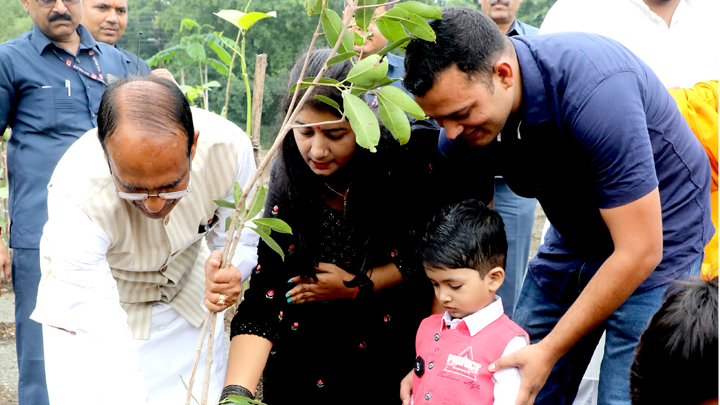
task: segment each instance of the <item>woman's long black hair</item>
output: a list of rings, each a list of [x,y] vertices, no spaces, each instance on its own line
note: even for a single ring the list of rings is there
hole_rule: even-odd
[[[353,237],[357,242],[355,248],[360,259],[359,268],[343,270],[356,274],[368,266],[368,246],[370,242],[371,225],[376,227],[382,226],[384,214],[387,210],[382,201],[388,194],[390,188],[385,179],[388,174],[388,155],[382,152],[398,143],[384,134],[376,154],[357,146],[350,160],[336,172],[327,177],[315,175],[301,155],[293,134],[290,130],[285,136],[273,174],[273,190],[289,209],[284,219],[292,221],[295,244],[293,258],[302,275],[312,274],[312,266],[317,263],[318,232],[322,222],[321,214],[324,201],[323,194],[328,192],[325,183],[341,178],[352,184],[348,196],[348,215],[354,227]],[[303,107],[331,113],[340,118],[339,112],[331,106],[312,97],[319,94],[328,97],[342,107],[343,101],[341,92],[331,86],[317,86]],[[323,67],[332,50],[320,49],[311,52],[304,77],[315,77]],[[323,77],[343,82],[352,66],[350,60],[330,66]],[[288,89],[297,82],[306,58],[305,54],[300,57],[290,73]],[[283,103],[283,116],[288,112],[293,94],[289,93]],[[298,95],[298,101],[307,90],[303,88]]]

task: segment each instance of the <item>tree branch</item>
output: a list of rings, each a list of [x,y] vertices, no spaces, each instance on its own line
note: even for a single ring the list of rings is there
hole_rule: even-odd
[[[344,114],[341,119],[333,121],[328,121],[315,123],[291,125],[289,128],[299,128],[316,126],[332,124],[342,123],[346,121],[344,118]]]

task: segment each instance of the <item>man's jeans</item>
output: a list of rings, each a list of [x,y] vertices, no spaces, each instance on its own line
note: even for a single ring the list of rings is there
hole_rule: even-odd
[[[561,405],[572,404],[580,382],[603,331],[607,331],[605,349],[600,371],[598,405],[630,405],[629,374],[635,348],[642,332],[646,329],[650,319],[662,304],[664,294],[670,282],[643,292],[631,295],[612,315],[582,339],[556,363],[546,383],[535,400],[535,404]],[[542,291],[529,273],[525,280],[515,313],[514,321],[528,332],[532,343],[537,343],[549,333],[578,296],[587,283],[580,285],[578,291],[566,293],[561,301]],[[699,276],[703,257],[699,257],[680,279],[690,276]],[[570,271],[569,275],[578,273]]]
[[[495,185],[494,209],[499,212],[503,220],[508,244],[507,262],[505,269],[505,280],[497,293],[502,299],[505,314],[513,319],[513,311],[521,290],[528,262],[530,246],[537,202],[535,199],[521,197],[513,193],[502,178],[495,178]]]
[[[15,297],[15,316],[17,361],[19,372],[18,392],[19,398],[19,405],[45,405],[49,403],[46,384],[42,332],[42,325],[28,318],[35,308],[41,272],[39,262],[39,249],[25,249],[17,248],[13,250],[12,267],[12,280]]]

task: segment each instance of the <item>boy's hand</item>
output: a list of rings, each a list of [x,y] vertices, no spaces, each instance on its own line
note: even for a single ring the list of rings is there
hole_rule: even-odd
[[[533,404],[537,395],[545,383],[554,365],[557,361],[557,358],[547,351],[542,342],[526,346],[511,354],[503,357],[488,366],[488,371],[493,373],[505,368],[516,367],[520,370],[521,382],[515,405],[529,405]]]
[[[409,405],[411,401],[412,395],[413,370],[411,370],[407,375],[401,382],[400,387],[400,397],[402,401],[403,405]]]

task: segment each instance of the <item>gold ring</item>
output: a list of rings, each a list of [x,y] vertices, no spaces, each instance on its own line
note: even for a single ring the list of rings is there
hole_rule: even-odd
[[[225,296],[222,294],[220,294],[217,303],[217,305],[224,305],[225,303]]]

